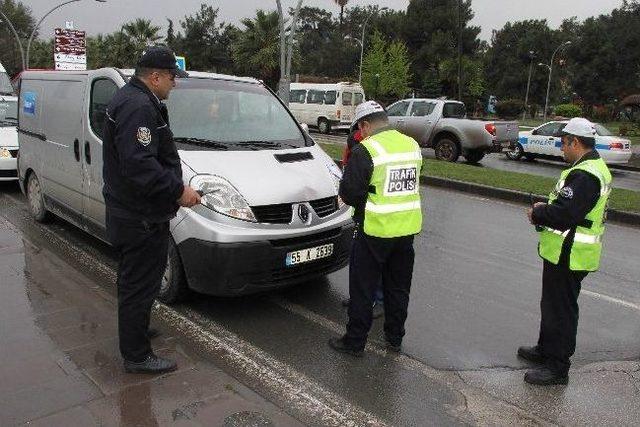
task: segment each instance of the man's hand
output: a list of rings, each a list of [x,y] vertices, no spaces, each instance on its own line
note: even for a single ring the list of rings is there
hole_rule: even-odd
[[[191,207],[200,203],[201,198],[199,194],[194,189],[189,186],[185,185],[181,196],[178,200],[178,205],[185,207]]]
[[[533,221],[532,214],[533,216],[533,210],[538,207],[546,205],[546,203],[542,202],[538,202],[534,204],[532,208],[530,208],[527,210],[527,214],[529,221],[532,225],[536,225],[535,224]]]

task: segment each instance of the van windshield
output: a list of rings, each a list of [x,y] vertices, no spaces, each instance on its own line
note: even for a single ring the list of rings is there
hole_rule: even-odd
[[[17,101],[13,100],[7,100],[1,97],[0,98],[0,127],[13,126],[17,126]]]
[[[5,72],[0,71],[0,95],[12,95],[14,94],[14,90],[10,80],[7,73]]]
[[[273,94],[259,84],[199,78],[176,79],[176,86],[166,103],[168,108],[171,128],[179,149],[190,150],[248,150],[297,148],[312,144],[311,140],[306,140],[301,130],[285,108]]]

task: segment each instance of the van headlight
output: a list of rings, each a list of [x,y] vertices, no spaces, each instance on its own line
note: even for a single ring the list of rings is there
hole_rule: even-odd
[[[340,182],[342,178],[342,172],[340,168],[332,161],[325,163],[333,179],[336,190],[338,202],[338,209],[344,208],[345,204],[342,200],[339,195],[339,190]]]
[[[201,204],[217,212],[230,217],[246,221],[257,222],[257,221],[251,209],[241,194],[226,180],[218,176],[210,175],[195,175],[190,182],[190,186],[203,194],[201,198]]]

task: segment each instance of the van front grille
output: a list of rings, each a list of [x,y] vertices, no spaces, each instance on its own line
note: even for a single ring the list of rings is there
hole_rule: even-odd
[[[280,224],[288,224],[292,221],[293,209],[293,203],[286,203],[284,204],[280,204],[257,206],[252,206],[251,208],[256,218],[259,223]],[[335,213],[338,209],[337,195],[331,197],[314,200],[309,202],[312,207],[318,216],[318,217],[323,218]]]
[[[338,210],[338,205],[337,196],[330,197],[311,201],[310,203],[313,208],[319,217],[323,218],[330,215],[334,213]]]
[[[292,204],[287,203],[285,204],[279,204],[259,206],[253,206],[251,208],[256,218],[259,223],[282,224],[289,224],[292,220]]]

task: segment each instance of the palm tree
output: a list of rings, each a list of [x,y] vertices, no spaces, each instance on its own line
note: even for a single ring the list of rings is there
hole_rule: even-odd
[[[137,18],[137,19],[124,24],[121,30],[124,34],[131,38],[137,49],[144,49],[146,46],[154,44],[159,41],[162,37],[158,34],[161,28],[158,26],[152,25],[150,20],[141,18]]]
[[[276,11],[266,12],[258,10],[255,18],[245,18],[240,21],[246,28],[240,32],[232,49],[233,60],[239,72],[257,77],[264,80],[271,85],[275,84],[278,80],[279,74],[279,16]]]
[[[339,5],[341,9],[340,12],[340,24],[342,27],[343,19],[344,9],[347,4],[348,4],[349,0],[333,0],[335,4]]]

